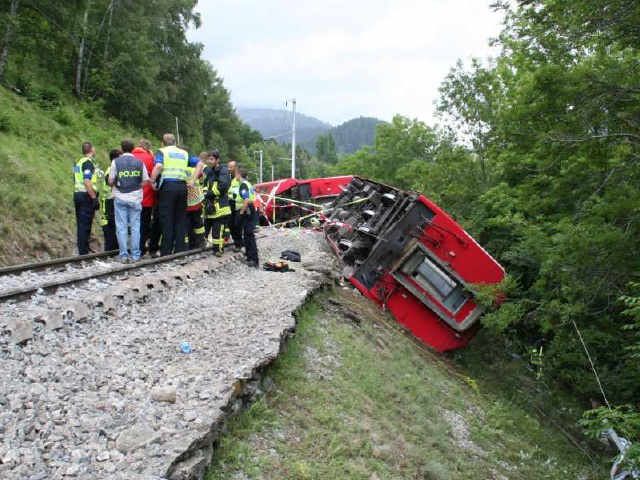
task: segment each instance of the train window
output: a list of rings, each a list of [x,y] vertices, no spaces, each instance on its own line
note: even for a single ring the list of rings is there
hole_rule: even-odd
[[[417,250],[404,264],[401,269],[404,274],[412,278],[415,282],[441,302],[445,307],[454,312],[456,311],[468,300],[469,296],[458,282],[452,278],[436,264],[427,257],[423,251]]]

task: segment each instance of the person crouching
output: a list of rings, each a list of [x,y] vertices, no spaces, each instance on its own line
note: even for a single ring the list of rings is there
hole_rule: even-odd
[[[140,219],[142,208],[143,188],[149,181],[149,175],[143,162],[132,154],[134,147],[133,141],[127,139],[122,141],[121,146],[123,154],[112,161],[109,176],[109,184],[113,186],[115,216],[117,237],[119,246],[119,260],[125,263],[135,262],[139,260],[141,255],[140,242]],[[128,251],[128,228],[131,232],[131,252]]]

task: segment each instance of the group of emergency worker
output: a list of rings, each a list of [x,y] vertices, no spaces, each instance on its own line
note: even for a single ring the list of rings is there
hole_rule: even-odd
[[[258,221],[253,185],[246,179],[246,170],[237,166],[235,161],[223,163],[217,150],[201,153],[196,157],[177,145],[173,133],[163,135],[163,147],[153,154],[150,141],[141,138],[136,147],[131,140],[123,140],[120,148],[109,151],[110,165],[104,172],[96,164],[96,152],[90,141],[82,144],[82,157],[74,165],[74,202],[76,215],[78,255],[90,253],[89,242],[95,210],[100,210],[100,223],[103,230],[105,251],[119,250],[119,261],[125,263],[136,262],[147,253],[152,257],[162,256],[211,245],[216,256],[222,256],[226,243],[232,240],[234,252],[239,252],[244,248],[247,265],[257,268],[259,263],[255,232]]]

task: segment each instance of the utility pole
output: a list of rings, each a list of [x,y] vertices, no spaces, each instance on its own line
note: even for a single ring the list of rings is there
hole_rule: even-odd
[[[292,162],[291,166],[292,170],[291,177],[294,178],[296,177],[295,169],[296,153],[296,101],[295,97],[292,101],[292,110],[293,114],[292,125],[292,145],[291,162]]]
[[[274,181],[274,166],[272,163],[271,168],[271,181]]]
[[[254,159],[257,152],[259,155],[259,173],[257,177],[258,177],[258,183],[262,183],[263,181],[263,150],[253,151],[254,155]]]
[[[175,119],[176,123],[176,141],[177,141],[176,145],[179,146],[180,144],[179,126],[178,122],[178,118],[176,115]]]

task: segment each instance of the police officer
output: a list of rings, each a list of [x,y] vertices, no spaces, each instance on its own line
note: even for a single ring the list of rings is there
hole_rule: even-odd
[[[230,208],[231,208],[230,227],[230,231],[234,244],[233,248],[235,252],[239,252],[243,246],[242,233],[240,222],[238,215],[238,211],[240,207],[241,200],[238,195],[240,183],[236,176],[236,162],[231,160],[228,164],[228,169],[231,180],[230,188],[228,192]]]
[[[161,255],[168,255],[186,250],[185,236],[186,222],[187,192],[187,183],[193,183],[188,167],[196,167],[195,177],[199,176],[202,171],[203,166],[197,157],[190,157],[188,152],[176,146],[175,138],[173,134],[168,133],[163,136],[164,147],[157,152],[154,161],[155,165],[151,178],[151,183],[156,183],[158,177],[162,174],[158,203],[158,208],[162,232]]]
[[[258,222],[258,214],[254,204],[255,200],[255,191],[253,185],[246,179],[247,171],[243,168],[238,168],[236,176],[239,181],[239,196],[242,202],[238,212],[242,231],[247,265],[254,268],[258,268],[259,263],[257,246],[255,236],[255,229]]]
[[[149,176],[143,161],[133,155],[134,143],[128,139],[124,139],[121,144],[123,154],[112,161],[109,177],[109,183],[114,189],[114,205],[116,224],[116,232],[119,244],[120,260],[125,263],[136,262],[141,258],[140,235],[143,188],[149,181]],[[129,231],[130,237],[131,250],[128,249]]]
[[[100,224],[102,227],[104,238],[104,251],[110,251],[118,249],[118,243],[116,235],[116,231],[114,209],[114,204],[112,188],[107,181],[110,171],[110,166],[105,172],[101,184],[101,188],[99,196],[100,208]],[[109,152],[110,162],[119,157],[123,153],[117,149],[113,149]]]
[[[77,246],[79,255],[84,255],[89,253],[89,242],[94,215],[95,211],[98,207],[97,180],[97,174],[94,161],[95,155],[95,150],[91,142],[84,142],[82,145],[82,151],[83,157],[78,160],[74,165],[74,195],[73,199],[75,208],[77,229]]]
[[[220,156],[219,151],[215,150],[209,153],[208,164],[204,171],[204,198],[205,220],[205,236],[207,239],[210,231],[212,235],[213,251],[216,256],[222,256],[224,249],[224,234],[231,215],[231,210],[229,204],[228,190],[231,182],[228,171],[227,166],[220,162]]]

